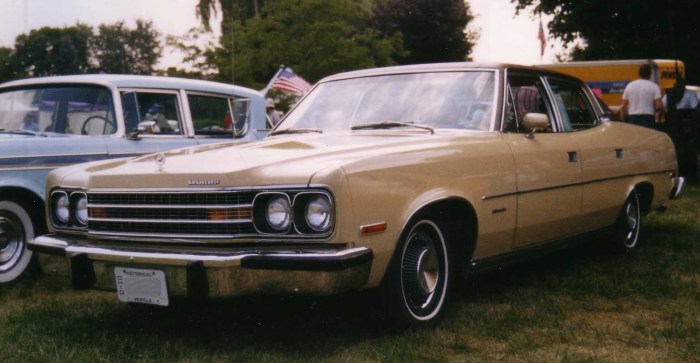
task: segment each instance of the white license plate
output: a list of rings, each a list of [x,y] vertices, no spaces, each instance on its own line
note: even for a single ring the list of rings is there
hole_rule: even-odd
[[[115,267],[114,271],[115,273],[116,285],[118,297],[120,301],[166,306],[169,306],[169,301],[165,275],[163,271],[146,269],[139,269],[120,267]]]

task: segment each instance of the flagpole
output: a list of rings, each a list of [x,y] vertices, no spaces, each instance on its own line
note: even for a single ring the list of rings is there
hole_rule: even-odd
[[[272,83],[285,68],[284,64],[281,64],[279,68],[272,78],[270,80],[266,86],[261,90],[259,91],[264,95],[266,95]]]

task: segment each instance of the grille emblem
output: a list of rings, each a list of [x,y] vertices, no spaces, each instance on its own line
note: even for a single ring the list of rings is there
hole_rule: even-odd
[[[188,185],[216,185],[220,184],[220,180],[189,180],[188,183]]]

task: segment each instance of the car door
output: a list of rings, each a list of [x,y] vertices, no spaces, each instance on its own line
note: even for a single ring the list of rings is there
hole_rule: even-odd
[[[514,158],[517,188],[517,223],[513,243],[513,249],[550,241],[578,233],[581,229],[578,224],[581,205],[581,165],[576,141],[562,130],[556,118],[556,111],[553,107],[548,95],[546,86],[542,78],[534,75],[522,74],[512,74],[508,76],[507,88],[506,119],[504,123],[504,140],[509,144]],[[527,114],[545,115],[550,123],[546,130],[534,132],[526,129],[523,120]]]
[[[175,90],[121,90],[120,94],[126,137],[116,138],[111,138],[108,143],[110,157],[133,156],[153,152],[197,145],[188,128],[187,117],[179,91]],[[129,137],[129,135],[137,131],[140,126],[144,130],[136,137]]]
[[[628,183],[626,179],[620,178],[625,172],[632,150],[627,146],[630,136],[619,133],[610,123],[601,123],[595,108],[593,96],[582,84],[565,79],[555,77],[548,80],[553,95],[566,130],[579,146],[580,152],[580,161],[582,168],[582,224],[588,231],[608,226],[612,224],[627,193]]]

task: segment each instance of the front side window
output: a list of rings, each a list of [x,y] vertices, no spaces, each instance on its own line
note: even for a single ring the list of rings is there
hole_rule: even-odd
[[[504,131],[525,133],[531,131],[525,126],[524,121],[527,114],[543,114],[548,116],[550,120],[550,127],[541,131],[550,132],[553,130],[552,123],[554,119],[548,111],[546,100],[546,92],[540,78],[532,76],[509,76],[508,83],[506,109],[504,124]]]
[[[384,122],[413,123],[439,129],[490,130],[494,108],[495,90],[495,71],[467,71],[465,72],[445,72],[402,74],[357,78],[327,82],[316,87],[285,119],[277,130],[294,129],[347,130],[358,126]]]
[[[117,130],[112,99],[108,89],[94,86],[51,86],[53,87],[36,88],[8,91],[0,93],[0,129],[7,131],[14,130],[20,130],[30,132],[44,132],[74,135],[104,135],[113,134]]]
[[[178,135],[183,134],[182,120],[178,101],[177,94],[173,93],[163,93],[140,91],[124,91],[121,94],[124,119],[127,132],[132,132],[137,130],[144,121],[149,121],[153,122],[146,128],[146,133],[165,135]]]
[[[548,80],[554,96],[554,101],[562,119],[563,126],[565,131],[579,130],[589,128],[596,125],[598,120],[595,112],[585,92],[580,86],[573,83],[557,80]]]

